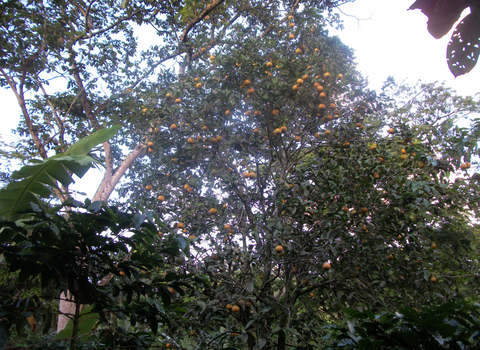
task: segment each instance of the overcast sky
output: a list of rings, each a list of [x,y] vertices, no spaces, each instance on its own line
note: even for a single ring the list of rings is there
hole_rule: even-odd
[[[414,82],[420,79],[425,82],[442,81],[464,95],[472,95],[479,92],[480,66],[475,67],[472,72],[454,79],[446,63],[446,48],[453,30],[442,38],[438,40],[431,36],[427,29],[427,17],[419,10],[408,10],[415,0],[358,0],[340,6],[339,12],[345,24],[345,30],[336,33],[346,45],[352,47],[355,51],[360,72],[369,79],[373,88],[379,88],[390,74],[397,79],[407,79]],[[466,10],[461,18],[470,12]]]

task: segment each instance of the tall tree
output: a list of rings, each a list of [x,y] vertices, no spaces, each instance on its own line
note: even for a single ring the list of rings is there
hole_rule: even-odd
[[[389,80],[380,95],[368,90],[365,82],[354,68],[352,52],[336,38],[327,37],[325,21],[305,9],[287,17],[283,25],[266,35],[248,39],[242,44],[235,38],[216,53],[210,64],[196,63],[180,81],[173,75],[163,74],[160,82],[145,84],[138,92],[147,121],[152,122],[149,137],[149,157],[136,161],[120,195],[150,208],[169,223],[164,235],[190,239],[191,254],[177,268],[208,275],[215,287],[177,298],[190,309],[182,318],[172,317],[174,338],[184,340],[183,347],[215,348],[233,346],[255,349],[318,348],[324,324],[340,320],[344,306],[366,308],[374,312],[394,309],[399,306],[421,307],[455,297],[475,299],[478,262],[477,227],[471,217],[477,215],[477,183],[461,173],[471,166],[471,154],[478,151],[478,137],[468,129],[456,126],[454,122],[479,110],[479,99],[463,98],[441,85],[400,86]],[[237,37],[242,37],[244,28],[233,27]]]
[[[25,158],[37,158],[46,159],[58,152],[63,152],[78,138],[113,124],[120,124],[132,129],[137,118],[142,118],[141,106],[132,94],[139,85],[161,69],[162,65],[178,63],[180,75],[196,60],[208,60],[209,52],[222,45],[231,34],[233,25],[240,23],[245,27],[245,33],[261,31],[268,33],[277,22],[284,20],[281,12],[297,10],[301,1],[231,1],[215,0],[210,3],[191,1],[143,1],[137,2],[123,1],[120,8],[116,1],[87,2],[68,0],[59,2],[49,1],[34,1],[26,2],[8,1],[1,4],[0,40],[3,50],[0,59],[0,86],[9,88],[14,93],[22,112],[18,135],[26,138],[27,142],[15,150]],[[104,176],[93,200],[106,201],[131,164],[146,152],[145,136],[127,132],[122,137],[104,143],[102,157],[105,162]],[[159,43],[142,52],[138,52],[134,29],[140,26],[153,26]],[[343,1],[303,1],[302,6],[326,10]],[[62,202],[69,198],[68,188],[64,187],[56,193]]]

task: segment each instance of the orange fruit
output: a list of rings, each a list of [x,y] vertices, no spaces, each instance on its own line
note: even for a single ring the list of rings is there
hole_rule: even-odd
[[[169,98],[172,98],[172,94],[171,93],[167,93],[166,96],[167,100]]]
[[[178,128],[178,127],[174,122],[170,127],[170,129],[175,130],[179,129]]]
[[[291,34],[287,37],[290,39],[294,39],[295,37],[295,35],[293,34]]]
[[[298,48],[297,48],[295,52],[297,54],[301,54],[302,53],[302,49]]]
[[[249,177],[253,179],[257,177],[256,176],[255,172],[251,171],[249,174]]]
[[[207,131],[208,129],[208,128],[205,124],[204,127],[203,125],[201,129],[204,131]]]
[[[251,81],[247,79],[246,79],[243,84],[246,86],[250,85],[251,83]]]
[[[323,92],[322,91],[319,95],[320,98],[326,98],[326,94]]]
[[[178,222],[177,224],[177,228],[179,229],[183,229],[185,226],[182,222]]]
[[[276,128],[274,132],[276,134],[281,134],[282,133],[281,128]]]
[[[307,80],[309,77],[307,74],[303,76],[303,80]]]
[[[228,230],[229,229],[232,227],[228,224],[225,224],[224,227],[224,229]]]
[[[324,90],[323,86],[319,85],[317,85],[317,91],[321,92],[322,91]]]
[[[266,66],[269,68],[273,66],[273,63],[271,62],[267,62]]]
[[[419,163],[418,161],[418,166],[421,168],[425,167],[425,163],[420,161]]]
[[[273,115],[278,115],[279,114],[279,110],[278,109],[274,109],[272,112]]]
[[[430,278],[430,282],[434,283],[438,282],[437,281],[436,277],[431,276],[433,277]]]
[[[402,149],[401,152],[402,154],[406,154],[407,153],[405,149]]]
[[[391,254],[390,253],[387,257],[388,260],[393,260],[394,258],[395,257]]]
[[[438,246],[434,243],[432,243],[431,246],[432,249],[436,249],[437,247]]]
[[[196,236],[195,235],[191,235],[188,237],[192,240],[196,238]]]
[[[292,91],[297,91],[299,89],[297,85],[293,85],[292,89],[294,90]]]
[[[253,94],[255,90],[253,88],[249,88],[247,91],[248,94]]]
[[[213,208],[212,208],[208,211],[212,214],[215,214],[219,211],[217,209]]]
[[[194,144],[195,143],[195,139],[190,137],[190,138],[187,139],[187,143],[190,144]]]
[[[152,185],[148,184],[150,185],[146,185],[145,188],[148,192],[149,191],[153,189]]]
[[[150,141],[150,142],[147,143],[148,148],[149,147],[153,147],[154,145],[154,143]]]
[[[324,110],[326,108],[325,104],[321,103],[321,105],[320,103],[318,107],[320,110]]]
[[[393,134],[395,133],[395,130],[393,128],[389,128],[388,131],[388,133]]]
[[[323,269],[326,270],[330,270],[331,268],[331,264],[329,263],[324,263],[323,265]]]
[[[287,131],[287,127],[285,126],[283,126],[280,128],[282,133],[285,133]]]
[[[180,98],[176,98],[178,99],[175,99],[175,103],[180,104],[181,103],[181,99]]]
[[[173,294],[175,293],[175,289],[171,287],[170,286],[169,291],[172,295]]]
[[[239,306],[236,305],[232,307],[231,311],[234,312],[240,312],[240,310]]]
[[[366,214],[368,212],[368,208],[364,207],[362,207],[360,211],[362,212],[360,213]]]
[[[148,152],[151,153],[155,152],[154,151],[154,149],[152,148],[148,148]]]
[[[329,72],[325,72],[327,73],[324,73],[324,78],[326,79],[330,77],[330,73]]]
[[[337,77],[339,79],[343,79],[343,75],[342,74],[338,74]]]
[[[259,133],[259,129],[257,128],[256,127],[253,131],[253,133],[258,134]]]
[[[160,201],[164,201],[165,199],[163,195],[160,195],[156,198]]]
[[[227,310],[231,310],[233,307],[233,305],[231,304],[227,304],[226,307]]]
[[[125,276],[126,275],[124,271],[120,271],[119,274],[121,276]]]
[[[326,136],[329,136],[331,134],[331,130],[326,130],[325,133]]]
[[[296,82],[297,84],[298,85],[302,85],[304,83],[303,79],[299,78],[299,80],[298,78]]]
[[[275,251],[279,254],[283,252],[284,250],[284,249],[281,245],[277,245],[275,248]]]
[[[196,85],[196,89],[197,87],[198,89],[202,87],[202,83],[197,83]]]
[[[334,103],[330,103],[330,108],[336,108],[336,104]]]
[[[297,135],[298,136],[294,136],[296,137],[294,138],[296,142],[300,142],[301,141],[301,137]]]
[[[289,26],[291,28],[292,28],[296,25],[294,23],[290,23]]]
[[[226,110],[225,113],[226,116],[230,116],[231,114],[230,110]]]
[[[256,116],[261,116],[261,112],[257,110],[254,112],[255,117]]]
[[[351,144],[348,142],[349,141],[345,142],[344,141],[343,146],[347,147]]]

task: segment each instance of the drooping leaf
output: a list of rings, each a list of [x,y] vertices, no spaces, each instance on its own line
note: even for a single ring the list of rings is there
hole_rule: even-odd
[[[457,26],[447,47],[447,62],[450,70],[455,77],[468,73],[474,68],[479,58],[480,50],[480,10],[478,9],[465,17]]]
[[[122,127],[119,125],[115,125],[108,129],[102,129],[95,132],[81,139],[71,146],[66,150],[65,155],[85,155],[89,153],[95,146],[99,144],[107,141],[113,137],[118,131]]]

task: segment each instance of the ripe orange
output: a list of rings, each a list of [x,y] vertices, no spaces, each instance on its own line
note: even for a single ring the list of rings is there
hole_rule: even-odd
[[[299,48],[297,48],[295,52],[297,54],[301,54],[302,52],[303,51]]]
[[[267,62],[266,66],[269,68],[273,66],[273,63],[271,62]]]
[[[225,113],[226,116],[230,116],[231,114],[230,110],[226,110]]]
[[[202,87],[202,83],[197,83],[196,86],[197,90],[198,89]]]
[[[434,243],[432,243],[431,246],[432,249],[436,249],[437,247],[438,246]]]
[[[438,282],[437,281],[436,277],[431,276],[433,277],[430,278],[430,282],[434,283]]]
[[[306,73],[303,77],[303,80],[307,80],[309,77]]]
[[[149,191],[153,189],[152,185],[148,184],[150,185],[146,185],[145,188],[148,192]]]
[[[172,295],[173,294],[175,293],[175,289],[171,287],[170,286],[169,291]]]
[[[321,92],[322,91],[324,90],[323,86],[319,85],[317,85],[317,91]]]
[[[204,127],[203,125],[201,129],[204,131],[207,131],[208,129],[208,128],[205,124]]]
[[[323,92],[322,91],[319,95],[320,98],[326,98],[326,94]]]
[[[188,237],[192,240],[196,238],[196,236],[195,235],[191,235]]]
[[[350,210],[349,209],[347,206],[342,206],[341,210],[346,211]]]
[[[405,149],[402,149],[401,152],[402,154],[406,154],[407,153]]]
[[[280,128],[282,133],[285,133],[287,131],[287,127],[285,126],[283,126]]]
[[[389,128],[388,131],[388,133],[393,134],[395,133],[395,130],[393,128]]]
[[[166,200],[165,199],[163,195],[159,195],[157,198],[158,200],[162,202],[162,201]]]
[[[233,305],[231,304],[227,304],[226,307],[227,310],[231,310],[233,307]]]
[[[166,96],[167,100],[169,98],[172,98],[172,94],[171,93],[167,93]]]
[[[154,149],[152,148],[148,148],[148,152],[151,153],[155,152],[154,151]]]
[[[251,171],[249,174],[249,177],[253,179],[257,177],[256,176],[255,172]]]
[[[316,47],[314,51],[318,53],[319,51],[318,47],[317,49]]]
[[[175,99],[175,103],[180,104],[181,103],[181,99],[180,98],[176,98],[178,99]]]
[[[326,130],[325,133],[326,136],[329,136],[331,134],[331,130]]]
[[[279,110],[278,109],[274,109],[272,112],[273,115],[278,115],[279,114]]]
[[[217,209],[213,208],[212,208],[208,211],[212,214],[215,214],[219,211]]]
[[[290,39],[294,39],[295,37],[295,35],[293,34],[291,34],[287,37]]]
[[[228,230],[232,227],[228,224],[225,224],[224,227],[224,229]]]
[[[284,249],[281,245],[277,245],[275,248],[275,251],[279,254],[283,252],[284,250]]]
[[[177,228],[179,229],[183,229],[185,226],[182,222],[178,222],[177,224]]]
[[[296,83],[298,84],[296,85],[301,85],[305,82],[300,78],[298,79],[297,79]]]
[[[330,77],[330,73],[329,72],[325,72],[327,73],[324,73],[324,78],[326,79]]]
[[[315,138],[319,138],[320,136],[320,134],[319,133],[315,133],[314,136]]]
[[[297,135],[298,136],[294,136],[296,137],[294,138],[296,142],[300,142],[301,141],[301,137]]]
[[[239,306],[236,305],[232,307],[231,311],[234,312],[240,312],[240,310]]]
[[[394,258],[395,257],[391,254],[390,253],[387,257],[388,260],[393,260]]]
[[[256,116],[261,116],[261,112],[257,110],[254,112],[255,117]]]
[[[251,81],[247,79],[246,79],[243,84],[246,86],[250,85],[251,83]]]
[[[252,113],[250,111],[246,111],[245,113],[246,115],[250,115]]]
[[[360,213],[366,214],[368,212],[368,208],[364,207],[362,207],[360,211],[362,212]]]
[[[290,23],[289,26],[291,28],[292,28],[296,25],[294,23]]]
[[[294,90],[292,91],[297,91],[299,89],[297,85],[293,85],[292,89]]]
[[[178,127],[174,122],[170,127],[170,129],[175,130],[179,129],[178,128]]]
[[[274,134],[281,134],[282,133],[281,128],[276,128],[274,132]]]
[[[323,265],[323,269],[326,270],[330,270],[331,268],[331,264],[329,263],[324,263]]]
[[[223,139],[223,137],[219,135],[220,136],[216,136],[216,140],[219,142],[221,142]]]
[[[249,88],[247,91],[248,94],[253,94],[255,90],[253,88]]]
[[[259,129],[257,128],[256,127],[253,131],[253,133],[258,134],[259,133]]]
[[[190,137],[190,138],[187,139],[187,143],[190,144],[194,144],[195,143],[195,139]]]
[[[338,74],[337,77],[339,79],[343,79],[343,75],[342,74]]]
[[[419,163],[418,161],[418,166],[421,168],[425,167],[425,163],[421,161]]]
[[[330,108],[336,108],[336,104],[335,103],[331,103],[330,106]]]
[[[124,271],[121,271],[119,272],[120,276],[125,276],[126,275]]]
[[[150,141],[150,142],[147,143],[148,148],[149,147],[153,147],[154,145],[154,143]]]
[[[348,142],[349,141],[343,143],[344,148],[345,147],[347,147],[351,144]]]
[[[379,178],[379,174],[378,173],[374,173],[373,176],[375,178]]]
[[[468,167],[469,167],[467,163],[462,163],[461,165],[461,169],[464,170],[468,169]]]
[[[320,110],[324,110],[326,108],[325,104],[321,103],[321,105],[320,103],[318,107]]]

